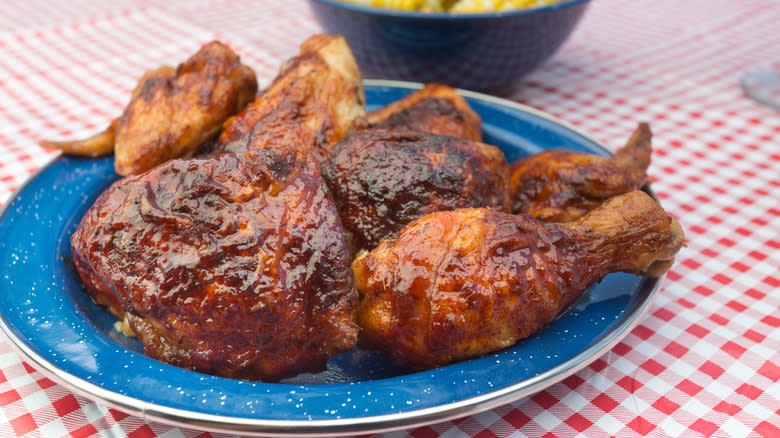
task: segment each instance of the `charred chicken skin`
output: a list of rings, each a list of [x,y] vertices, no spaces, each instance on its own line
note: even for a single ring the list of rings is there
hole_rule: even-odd
[[[343,37],[321,34],[310,37],[302,44],[300,54],[285,63],[271,85],[260,94],[256,100],[239,114],[228,121],[216,147],[217,152],[225,151],[236,152],[273,145],[294,145],[314,157],[319,163],[323,160],[332,146],[345,136],[354,119],[365,116],[365,99],[360,73],[351,51]]]
[[[103,193],[87,212],[71,239],[75,265],[91,297],[121,318],[144,345],[145,354],[177,366],[223,376],[259,380],[274,380],[302,372],[321,370],[330,356],[352,349],[358,340],[355,319],[357,294],[353,284],[348,250],[335,206],[315,164],[294,149],[269,147],[240,154],[225,153],[213,158],[177,159],[166,162],[146,173],[118,181]]]
[[[353,253],[374,248],[382,239],[393,235],[409,222],[431,212],[467,207],[489,207],[508,208],[507,174],[508,168],[504,155],[498,148],[481,143],[418,131],[398,132],[378,129],[356,131],[335,146],[329,158],[322,166],[323,175],[335,198]]]
[[[367,120],[371,126],[386,129],[403,131],[412,129],[474,141],[481,141],[481,118],[453,88],[441,84],[431,83],[426,85],[421,89],[408,95],[401,99],[368,114]]]
[[[549,150],[516,161],[510,165],[510,192],[512,200],[512,212],[529,214],[542,220],[554,222],[564,222],[576,220],[611,197],[638,189],[650,181],[646,173],[651,159],[651,132],[647,123],[641,123],[631,137],[626,145],[609,158],[596,155],[563,150]]]
[[[361,328],[359,344],[363,348],[380,350],[398,365],[418,369],[432,368],[506,348],[540,330],[578,299],[586,289],[610,273],[620,271],[658,275],[667,267],[683,243],[683,232],[679,224],[644,192],[635,191],[611,199],[577,221],[565,224],[543,223],[528,215],[515,215],[484,208],[432,213],[411,223],[402,230],[397,238],[385,240],[374,250],[361,254],[352,264],[356,285],[360,294],[358,322]]]
[[[115,152],[115,171],[124,176],[139,174],[169,159],[194,155],[200,146],[219,134],[223,123],[231,116],[237,113],[255,98],[258,86],[254,72],[248,67],[242,64],[238,55],[225,45],[215,41],[205,45],[187,61],[175,68],[165,66],[146,73],[140,80],[132,95],[129,103],[120,117],[113,121],[107,130],[89,139],[78,141],[53,142],[49,141],[40,142],[43,147],[57,148],[68,154],[92,156],[101,156]]]

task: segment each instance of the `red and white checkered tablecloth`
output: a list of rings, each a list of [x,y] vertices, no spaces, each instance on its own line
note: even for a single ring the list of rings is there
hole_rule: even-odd
[[[623,144],[639,120],[649,121],[654,131],[653,187],[666,209],[683,223],[688,239],[646,318],[613,349],[581,371],[528,398],[469,417],[410,430],[385,433],[387,437],[478,436],[755,436],[780,437],[780,113],[746,99],[739,86],[739,75],[747,69],[780,59],[780,2],[772,0],[594,0],[577,30],[555,57],[504,97],[547,111],[617,148]],[[111,2],[30,0],[14,1],[0,8],[0,205],[33,173],[56,155],[37,146],[38,139],[81,137],[95,132],[121,111],[142,72],[160,65],[174,63],[215,37],[229,43],[255,70],[262,84],[271,80],[283,60],[295,54],[301,40],[321,30],[304,1],[136,0]],[[4,338],[0,338],[0,436],[209,437],[215,434],[147,422],[69,392],[24,363]]]

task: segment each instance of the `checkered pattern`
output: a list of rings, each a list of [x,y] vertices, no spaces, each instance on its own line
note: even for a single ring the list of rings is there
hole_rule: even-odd
[[[526,399],[458,420],[383,435],[388,437],[521,436],[780,436],[780,183],[780,114],[746,99],[739,88],[739,73],[780,59],[780,3],[774,0],[595,0],[573,36],[555,57],[505,97],[548,111],[618,149],[640,120],[649,121],[654,132],[653,187],[665,206],[686,228],[687,242],[647,317],[619,344],[580,372]],[[55,155],[35,145],[40,138],[81,137],[99,130],[120,112],[141,72],[162,64],[177,64],[206,41],[217,38],[227,41],[255,69],[262,84],[271,80],[281,61],[296,53],[299,42],[320,29],[304,2],[202,0],[108,2],[29,0],[0,8],[0,204],[27,178]],[[0,342],[0,436],[208,437],[214,434],[146,422],[72,394],[22,362],[4,338]]]

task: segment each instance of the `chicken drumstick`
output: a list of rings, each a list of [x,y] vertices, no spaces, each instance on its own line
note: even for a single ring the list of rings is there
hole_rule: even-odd
[[[567,224],[543,223],[527,215],[513,215],[492,209],[463,209],[429,214],[407,225],[395,239],[384,240],[378,247],[354,260],[352,266],[360,298],[357,321],[361,328],[359,346],[380,350],[398,365],[420,369],[436,367],[506,348],[540,330],[579,298],[586,289],[610,273],[620,271],[658,275],[666,269],[683,243],[683,232],[679,224],[644,192],[635,191],[611,199],[576,222]]]

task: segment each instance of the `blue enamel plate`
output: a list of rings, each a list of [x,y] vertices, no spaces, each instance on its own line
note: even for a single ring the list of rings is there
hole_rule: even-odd
[[[113,158],[87,159],[60,157],[29,180],[4,207],[0,222],[0,326],[23,358],[41,372],[76,393],[145,419],[221,432],[287,436],[317,436],[375,432],[411,427],[472,414],[528,396],[571,375],[610,349],[638,323],[658,289],[659,281],[627,274],[612,274],[590,289],[576,305],[537,335],[499,353],[424,372],[412,372],[389,365],[380,355],[355,349],[332,359],[326,372],[299,376],[279,383],[259,383],[211,376],[171,366],[145,356],[140,343],[115,331],[115,319],[88,298],[72,265],[69,239],[82,216],[100,193],[119,177],[113,172]],[[509,161],[550,148],[564,148],[604,155],[611,153],[592,138],[546,114],[512,102],[471,92],[461,93],[483,119],[484,142],[501,147]],[[400,82],[366,81],[366,94],[370,109],[395,101],[421,85]]]

